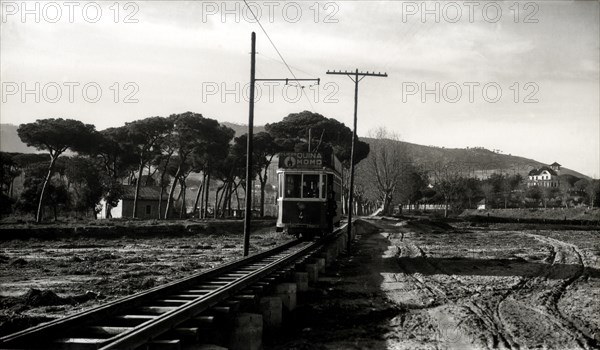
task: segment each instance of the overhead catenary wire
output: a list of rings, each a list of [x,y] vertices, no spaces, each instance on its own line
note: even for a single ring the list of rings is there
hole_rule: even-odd
[[[256,21],[267,38],[277,53],[281,60],[287,68],[291,75],[293,76],[294,80],[299,81],[295,74],[290,67],[279,50],[278,49],[273,41],[270,37],[267,32],[250,6],[248,5],[247,0],[243,0],[246,6]],[[300,88],[301,92],[311,106],[311,110],[315,111],[315,109],[307,94],[305,92],[303,88]]]
[[[280,64],[284,64],[279,60],[263,53],[257,53],[258,56],[264,57],[267,59]],[[312,77],[315,78],[317,78],[317,76],[308,72],[305,71],[297,67],[290,65],[291,68],[295,69],[295,70]]]

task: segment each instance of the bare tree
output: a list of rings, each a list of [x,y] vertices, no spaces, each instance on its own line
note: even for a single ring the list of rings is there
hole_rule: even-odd
[[[370,152],[367,158],[359,164],[359,177],[360,187],[364,189],[365,193],[373,192],[376,193],[377,199],[381,206],[381,215],[387,215],[392,214],[392,210],[395,197],[398,195],[402,185],[402,179],[408,174],[407,167],[412,164],[404,146],[399,140],[398,135],[389,131],[384,127],[380,127],[369,132],[369,140]]]
[[[451,204],[455,203],[458,200],[459,196],[463,190],[462,171],[461,166],[451,162],[446,163],[439,163],[434,166],[432,170],[433,172],[435,183],[434,188],[444,197],[444,216],[448,218],[448,213]]]

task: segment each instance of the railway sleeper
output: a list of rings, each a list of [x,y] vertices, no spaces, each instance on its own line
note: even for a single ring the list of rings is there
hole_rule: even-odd
[[[262,294],[266,291],[265,290],[264,286],[254,285],[253,285],[242,291],[243,294],[252,294],[250,293]]]
[[[182,299],[180,300],[188,299],[188,301],[196,299],[202,296],[207,293],[187,293],[183,294],[177,294],[171,295],[170,294],[169,299]]]
[[[215,331],[215,330],[225,326],[229,323],[232,314],[226,313],[228,314],[223,313],[223,314],[216,312],[210,312],[196,316],[181,323],[180,327],[194,327],[199,329],[199,334],[202,335],[209,331]]]
[[[236,273],[243,273],[245,274],[253,272],[257,270],[259,268],[257,267],[252,267],[244,266],[246,267],[241,267],[237,269],[236,268]]]
[[[155,315],[159,315],[173,310],[177,308],[178,307],[170,306],[157,306],[154,305],[150,306],[143,306],[136,309],[139,311],[143,314]]]
[[[211,286],[221,286],[226,285],[231,283],[231,280],[227,279],[223,279],[219,277],[215,280],[206,281],[202,282],[202,285]]]
[[[245,274],[241,276],[221,276],[217,278],[217,282],[224,282],[229,283],[233,281],[237,280],[241,277],[245,276]]]
[[[194,286],[195,290],[200,291],[198,292],[205,291],[204,294],[206,294],[210,292],[213,292],[226,285],[214,285],[200,284],[202,285],[198,285]]]
[[[122,333],[130,331],[135,327],[111,326],[87,326],[77,330],[77,334],[78,336],[94,338],[94,337],[99,338],[109,338]]]
[[[239,294],[234,296],[230,299],[233,301],[239,302],[239,310],[242,312],[246,312],[256,310],[258,306],[259,297],[257,295],[253,294]]]
[[[276,261],[280,259],[280,257],[268,257],[270,258],[265,258],[261,260],[261,263],[271,263]]]
[[[183,291],[184,294],[191,295],[197,295],[197,297],[200,297],[204,295],[214,291],[217,288],[192,288],[194,289],[190,289]]]
[[[106,339],[100,338],[88,338],[74,337],[72,338],[63,338],[57,339],[53,341],[51,346],[57,349],[80,350],[97,350],[101,346],[106,343]]]
[[[216,307],[226,307],[230,309],[229,313],[230,312],[235,313],[236,311],[237,313],[241,306],[241,302],[240,301],[228,299],[223,302],[219,303]]]
[[[232,272],[234,273],[229,273],[222,276],[223,277],[238,277],[236,278],[242,277],[247,275],[247,273],[237,272]]]
[[[253,264],[247,265],[241,268],[240,269],[240,270],[253,269],[255,270],[258,269],[265,267],[266,264],[262,263],[257,263]]]
[[[158,339],[150,342],[138,348],[140,350],[181,350],[181,341],[178,339]]]
[[[199,340],[200,328],[198,327],[191,327],[179,326],[161,335],[161,338],[175,339],[179,339],[183,343],[195,343]]]
[[[168,299],[159,299],[153,302],[154,305],[165,306],[181,306],[194,300],[186,299],[180,299],[170,298]]]
[[[270,288],[272,284],[271,282],[259,281],[255,283],[250,287],[249,288],[253,289],[258,288],[262,288],[262,292],[266,292],[265,293],[269,292]]]
[[[109,318],[105,321],[97,325],[101,325],[100,326],[104,325],[108,325],[120,327],[134,327],[154,319],[158,317],[158,315],[143,315],[127,314],[125,315],[120,315],[113,317]]]
[[[229,337],[235,323],[235,318],[240,310],[240,301],[234,300],[228,300],[207,310],[200,315],[185,321],[175,329],[164,334],[165,338],[177,338],[182,341],[181,345],[190,344],[216,344],[226,347],[228,346]],[[199,347],[194,345],[193,350]]]

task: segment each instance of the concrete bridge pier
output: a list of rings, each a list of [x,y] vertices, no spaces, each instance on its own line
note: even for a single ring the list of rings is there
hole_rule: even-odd
[[[308,290],[309,280],[308,272],[295,272],[294,275],[294,282],[296,283],[298,292],[303,292]]]
[[[297,287],[296,283],[281,283],[276,285],[274,295],[280,298],[282,302],[283,308],[286,311],[292,311],[296,308],[297,294]]]
[[[263,328],[263,315],[255,313],[239,313],[234,318],[228,344],[228,349],[233,350],[259,350],[262,348]]]
[[[318,279],[319,269],[318,264],[314,263],[310,263],[305,265],[306,272],[308,277],[308,281],[311,285],[312,284],[316,283]]]
[[[263,328],[265,332],[270,332],[276,330],[280,328],[282,324],[282,310],[283,306],[281,297],[275,296],[265,296],[260,299],[259,304],[259,309],[262,314],[263,324]]]

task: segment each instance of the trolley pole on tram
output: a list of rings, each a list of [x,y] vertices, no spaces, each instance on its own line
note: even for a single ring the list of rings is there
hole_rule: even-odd
[[[351,246],[353,210],[354,208],[353,201],[354,177],[355,142],[357,137],[357,118],[358,96],[358,83],[367,76],[382,77],[387,77],[387,73],[364,72],[360,72],[357,68],[355,72],[343,71],[327,71],[326,74],[337,75],[347,75],[355,84],[354,108],[353,129],[353,134],[351,144],[350,176],[348,208],[348,216],[347,233],[348,237],[347,242],[347,251],[349,251]]]
[[[251,227],[252,205],[252,192],[253,188],[252,183],[252,171],[253,165],[252,161],[253,147],[253,133],[254,111],[255,83],[258,81],[285,81],[286,85],[290,82],[307,81],[316,81],[318,86],[320,79],[263,79],[256,79],[255,75],[256,57],[256,36],[255,32],[251,32],[251,62],[250,81],[249,104],[248,130],[247,141],[246,173],[245,204],[244,229],[243,256],[249,256],[249,244]]]

